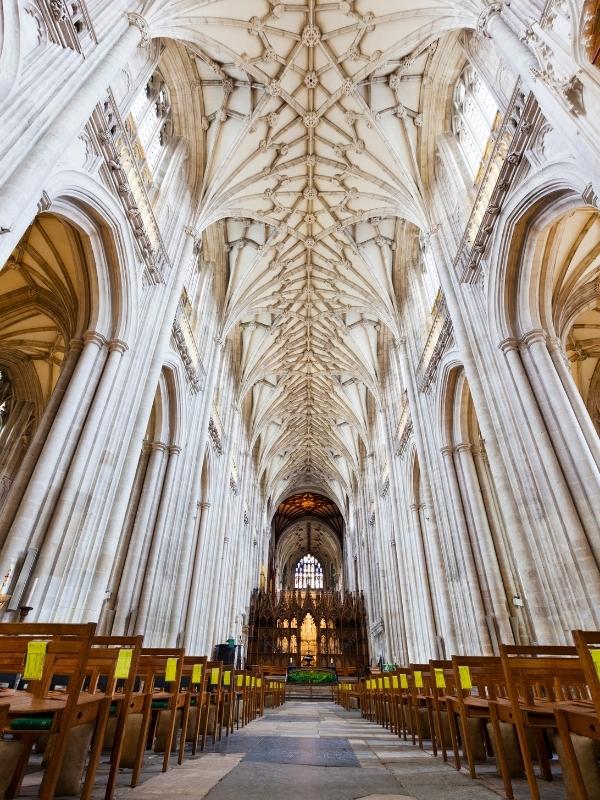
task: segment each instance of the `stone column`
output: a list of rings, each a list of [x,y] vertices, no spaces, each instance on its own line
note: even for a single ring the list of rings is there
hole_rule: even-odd
[[[103,335],[90,331],[85,334],[83,347],[62,402],[53,422],[18,510],[7,536],[2,552],[2,563],[0,571],[7,569],[13,563],[18,563],[28,547],[41,548],[45,531],[45,525],[40,524],[41,518],[48,516],[51,510],[47,505],[47,498],[51,485],[55,481],[58,465],[65,453],[66,443],[75,425],[75,421],[82,411],[82,398],[86,396],[99,357],[105,342]]]
[[[473,536],[476,540],[477,549],[481,560],[480,571],[487,584],[493,613],[498,621],[501,637],[501,642],[508,643],[514,640],[508,617],[507,597],[501,574],[493,537],[481,491],[473,457],[473,448],[469,442],[459,444],[455,447],[460,462],[465,483],[466,494],[473,521]]]
[[[124,568],[119,582],[115,586],[116,596],[112,604],[115,609],[115,616],[111,633],[115,635],[126,635],[129,628],[129,616],[136,599],[134,590],[139,571],[143,570],[144,562],[143,554],[144,550],[144,542],[152,527],[152,514],[159,491],[159,485],[163,461],[168,446],[161,442],[155,442],[150,445],[151,450],[142,491],[128,547]]]
[[[473,646],[473,637],[477,638],[480,644],[481,653],[485,655],[491,654],[492,650],[486,622],[486,610],[483,601],[479,579],[474,560],[472,546],[462,504],[462,499],[455,467],[453,451],[451,447],[446,446],[441,448],[441,453],[444,458],[446,475],[451,503],[451,516],[456,526],[456,531],[451,532],[452,538],[458,541],[462,558],[462,564],[457,558],[457,565],[458,575],[466,578],[466,583],[461,579],[462,601],[465,607],[471,606],[472,619],[476,626],[471,627],[469,638],[462,643],[464,648],[469,640]]]
[[[134,628],[135,634],[145,634],[152,635],[152,629],[148,630],[147,624],[153,603],[168,603],[171,598],[156,596],[154,591],[155,587],[156,572],[159,564],[165,536],[169,534],[166,525],[173,496],[176,490],[175,477],[181,448],[176,445],[168,445],[168,462],[162,489],[161,500],[149,554]]]
[[[47,437],[62,403],[65,394],[67,390],[83,346],[83,340],[74,338],[69,344],[69,348],[63,361],[59,377],[43,413],[41,420],[34,433],[31,443],[27,449],[0,515],[0,549],[3,544],[11,524],[14,519],[43,448]]]
[[[399,371],[406,389],[411,417],[413,424],[413,431],[419,464],[424,503],[432,510],[429,528],[433,538],[432,551],[435,561],[433,568],[436,574],[441,603],[438,612],[441,616],[439,627],[450,651],[454,650],[457,644],[455,623],[452,614],[447,578],[447,569],[443,562],[441,537],[434,509],[429,474],[429,466],[423,437],[424,426],[421,416],[421,410],[418,402],[416,388],[414,382],[414,373],[409,362],[405,339],[400,339],[395,342],[399,360]]]
[[[463,314],[465,303],[460,302],[442,245],[439,231],[430,238],[436,262],[438,274],[452,323],[453,330],[464,367],[479,426],[489,455],[491,472],[507,527],[511,533],[511,543],[520,574],[526,578],[528,596],[531,601],[531,608],[543,608],[546,604],[547,595],[537,561],[532,551],[531,543],[524,529],[524,519],[517,505],[497,440],[485,392],[475,360]],[[554,627],[548,624],[547,614],[543,613],[535,616],[536,637],[539,642],[556,641],[558,633]]]
[[[195,230],[186,227],[184,243],[177,267],[173,272],[161,324],[139,402],[136,421],[130,436],[128,448],[119,479],[119,489],[115,496],[110,518],[107,524],[94,571],[95,578],[86,599],[86,606],[90,613],[100,613],[106,587],[109,582],[130,496],[139,458],[159,379],[168,347],[186,273],[186,267],[192,257],[199,235]]]
[[[545,516],[550,515],[546,529],[548,533],[545,544],[552,549],[556,569],[544,576],[544,580],[558,581],[562,587],[563,600],[561,613],[553,601],[545,613],[536,615],[535,622],[539,640],[543,640],[540,634],[540,629],[550,616],[552,625],[548,631],[548,641],[562,641],[564,637],[563,629],[566,621],[573,625],[597,624],[593,610],[600,608],[600,574],[568,487],[523,365],[517,339],[510,338],[501,342],[500,346],[506,358],[508,368],[516,389],[522,423],[535,447],[528,460],[533,457],[540,466],[537,482],[542,484],[543,495],[551,505],[545,511]],[[562,564],[567,564],[578,573],[579,587],[576,594],[574,584],[562,571],[555,559],[559,553]],[[575,610],[582,607],[582,601],[592,610],[592,618],[588,620],[568,613],[567,609]],[[532,578],[540,574],[538,569],[532,569],[527,573]],[[548,597],[552,598],[557,593],[550,585]],[[570,597],[570,603],[564,604],[565,597]],[[528,463],[528,469],[533,470],[532,464]]]
[[[433,607],[429,560],[425,546],[421,515],[421,507],[414,502],[410,506],[413,524],[416,560],[419,566],[420,580],[422,590],[419,594],[422,599],[422,608],[420,608],[421,624],[426,628],[431,650],[431,657],[440,656],[437,652],[437,644],[435,639],[437,629]],[[446,635],[444,630],[441,635]]]
[[[562,385],[548,350],[546,332],[540,329],[531,331],[520,340],[524,346],[525,367],[559,461],[563,465],[567,482],[581,521],[588,534],[589,541],[597,563],[600,564],[600,539],[597,535],[600,512],[600,472],[591,452],[581,427]],[[596,443],[600,441],[596,435]]]
[[[193,567],[192,578],[188,594],[186,615],[185,619],[184,636],[183,646],[187,649],[193,649],[196,645],[197,629],[197,618],[194,617],[194,612],[197,607],[202,577],[202,564],[201,551],[205,546],[207,523],[209,515],[210,503],[206,502],[201,502],[200,507],[200,520],[196,542],[196,547],[193,559]]]
[[[106,408],[113,390],[115,378],[127,345],[119,340],[112,340],[108,346],[109,352],[88,413],[49,525],[45,537],[33,578],[39,578],[38,589],[44,598],[44,608],[50,610],[54,618],[60,619],[68,616],[67,606],[73,601],[72,593],[66,592],[67,584],[75,582],[78,572],[72,562],[72,547],[77,546],[84,549],[88,543],[75,541],[77,523],[80,516],[74,512],[83,478],[88,467],[95,443],[99,439],[101,426],[104,421]],[[79,562],[85,564],[84,553],[79,553]],[[67,575],[67,568],[71,574]]]
[[[564,390],[570,404],[572,412],[579,427],[596,465],[600,467],[600,440],[589,412],[577,387],[569,368],[567,358],[561,342],[557,337],[548,337],[547,344],[549,353],[556,370],[557,376]]]
[[[43,134],[28,151],[27,156],[19,161],[12,173],[5,175],[0,188],[0,230],[11,231],[15,228],[21,211],[40,196],[45,182],[63,153],[65,147],[75,139],[91,115],[96,105],[104,95],[111,81],[131,57],[140,43],[145,43],[149,40],[148,25],[139,14],[129,14],[129,26],[104,54],[96,66],[84,79],[74,93],[68,95],[59,117],[46,126]],[[0,237],[0,265],[4,263],[15,243],[12,236]]]

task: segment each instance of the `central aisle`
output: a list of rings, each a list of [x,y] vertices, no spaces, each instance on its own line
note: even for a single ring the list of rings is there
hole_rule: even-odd
[[[211,752],[185,762],[183,766],[149,779],[135,790],[121,790],[118,797],[127,798],[205,798],[212,800],[355,800],[361,798],[395,800],[410,798],[427,800],[498,800],[498,795],[478,781],[473,781],[436,759],[361,718],[359,712],[346,712],[331,702],[288,702],[224,740]]]

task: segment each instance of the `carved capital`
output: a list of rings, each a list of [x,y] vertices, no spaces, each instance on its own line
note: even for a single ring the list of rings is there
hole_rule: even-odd
[[[201,502],[199,505],[202,511],[205,511],[209,509],[210,507],[210,503],[208,502]]]
[[[143,16],[135,12],[130,12],[127,14],[129,25],[137,28],[140,32],[141,38],[140,47],[146,47],[150,40],[150,36],[148,23]]]
[[[508,337],[501,341],[498,346],[502,351],[505,354],[512,351],[517,351],[519,347],[519,340],[515,337]]]
[[[68,347],[69,352],[71,351],[76,352],[80,352],[83,348],[84,343],[82,338],[74,338],[70,340]]]
[[[178,455],[180,454],[182,450],[181,446],[175,445],[173,444],[168,446],[168,451],[170,455]]]
[[[443,446],[440,450],[440,453],[445,457],[452,457],[453,452],[453,448],[450,446],[445,445],[447,446]]]
[[[96,344],[100,348],[106,344],[106,338],[101,334],[95,331],[86,331],[83,336],[83,340],[85,344],[92,343]]]
[[[158,441],[154,442],[152,442],[151,447],[152,450],[164,452],[168,450],[168,445],[162,442]]]
[[[455,446],[455,452],[459,453],[466,452],[471,452],[472,450],[472,445],[468,442],[461,442]]]
[[[522,336],[520,343],[523,346],[530,348],[536,344],[542,344],[546,345],[547,339],[547,333],[542,329],[533,329]]]
[[[124,353],[128,348],[127,343],[122,340],[118,339],[113,339],[108,342],[108,346],[109,352],[118,351],[116,352]]]
[[[184,233],[189,236],[193,238],[193,246],[194,254],[198,253],[200,249],[202,241],[202,234],[195,228],[191,226],[185,226],[184,229]]]

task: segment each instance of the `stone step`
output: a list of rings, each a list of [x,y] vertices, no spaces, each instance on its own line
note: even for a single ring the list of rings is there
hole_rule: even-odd
[[[333,696],[333,688],[331,685],[325,686],[321,686],[294,684],[286,684],[286,700],[304,700],[325,701],[332,700]]]

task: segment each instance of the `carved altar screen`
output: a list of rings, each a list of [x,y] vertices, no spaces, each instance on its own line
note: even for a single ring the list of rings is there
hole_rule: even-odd
[[[255,590],[251,602],[249,623],[248,664],[252,666],[268,666],[284,673],[289,666],[300,666],[302,657],[308,653],[314,657],[313,666],[334,667],[339,670],[359,672],[368,666],[369,660],[366,627],[365,609],[362,594],[307,589],[273,593]]]

